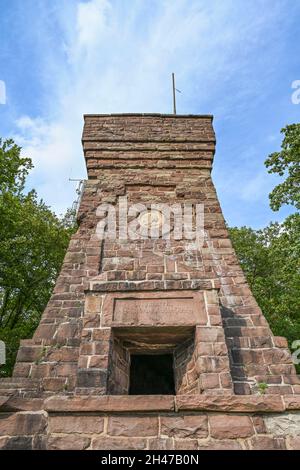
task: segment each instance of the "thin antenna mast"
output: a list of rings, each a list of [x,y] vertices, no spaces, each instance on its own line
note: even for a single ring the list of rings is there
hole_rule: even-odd
[[[176,115],[176,97],[175,80],[175,75],[176,74],[172,73],[172,80],[173,96],[173,114]]]

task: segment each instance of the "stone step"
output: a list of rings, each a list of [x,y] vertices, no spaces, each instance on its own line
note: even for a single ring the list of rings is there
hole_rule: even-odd
[[[4,378],[0,379],[0,391],[4,389],[5,390],[11,389],[12,390],[20,389],[27,390],[34,390],[38,388],[39,384],[39,380],[27,378],[19,378],[7,377],[9,378]]]

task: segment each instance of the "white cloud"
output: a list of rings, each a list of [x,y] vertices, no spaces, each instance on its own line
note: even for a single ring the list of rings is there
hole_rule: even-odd
[[[99,41],[100,36],[105,32],[107,25],[106,21],[111,7],[107,0],[95,0],[85,3],[79,3],[77,13],[77,35],[78,46],[86,48],[87,52],[89,48],[95,46]]]
[[[0,80],[0,105],[5,105],[6,103],[6,89],[5,82],[2,80]]]
[[[231,0],[206,2],[197,0],[182,0],[147,2],[135,0],[117,3],[106,0],[76,1],[74,16],[59,7],[55,10],[64,35],[58,39],[64,54],[64,62],[49,49],[49,59],[44,71],[45,78],[50,76],[53,88],[49,90],[47,108],[40,117],[22,116],[16,122],[16,139],[35,163],[35,169],[31,179],[39,194],[59,213],[72,203],[74,188],[68,182],[68,177],[85,177],[85,172],[80,140],[84,113],[137,112],[172,112],[171,72],[176,71],[177,85],[184,93],[178,97],[178,112],[211,112],[205,106],[214,95],[215,110],[221,115],[230,115],[239,103],[239,98],[251,93],[260,84],[248,80],[249,57],[255,53],[257,45],[272,40],[271,28],[280,18],[276,2],[272,10],[259,1],[247,4]],[[252,188],[245,189],[244,194],[245,199],[261,182],[257,181]],[[261,8],[260,15],[256,15],[259,4]],[[242,100],[246,109],[248,100]],[[224,93],[229,88],[231,95]],[[233,85],[237,89],[232,93]]]

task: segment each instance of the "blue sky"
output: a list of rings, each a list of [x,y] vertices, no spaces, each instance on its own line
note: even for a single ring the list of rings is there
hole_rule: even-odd
[[[268,154],[279,149],[281,140],[280,129],[287,124],[300,121],[300,106],[292,103],[292,83],[300,78],[300,0],[134,0],[0,0],[0,79],[6,86],[6,104],[0,104],[0,137],[12,136],[23,148],[23,152],[32,158],[35,166],[27,184],[36,188],[40,197],[58,213],[62,213],[75,199],[75,188],[68,178],[86,178],[84,162],[81,147],[82,117],[84,113],[137,112],[172,112],[171,73],[176,72],[177,87],[183,92],[177,96],[177,113],[213,114],[217,140],[213,177],[226,220],[231,225],[248,225],[256,228],[262,227],[272,220],[282,220],[291,211],[287,207],[275,213],[268,208],[268,193],[280,179],[266,172],[264,161]]]

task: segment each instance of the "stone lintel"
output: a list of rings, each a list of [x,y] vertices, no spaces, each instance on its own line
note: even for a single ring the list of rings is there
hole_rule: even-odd
[[[146,396],[146,395],[133,396],[123,395],[106,395],[97,397],[85,396],[76,397],[54,396],[47,398],[44,403],[44,409],[49,412],[55,413],[68,412],[128,412],[133,411],[137,412],[182,411],[209,411],[239,413],[273,413],[282,412],[288,410],[300,410],[300,396],[288,396],[284,397],[279,395],[267,396],[246,396],[228,395],[224,396],[209,394],[205,395],[179,395],[175,396],[153,395]]]
[[[44,409],[49,412],[120,412],[143,411],[151,412],[168,411],[174,411],[175,407],[175,403],[174,396],[164,395],[145,395],[133,396],[121,395],[104,395],[99,397],[85,396],[70,397],[58,396],[53,396],[46,399],[44,403]]]

